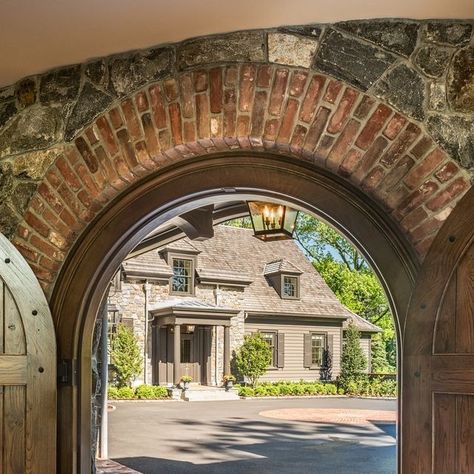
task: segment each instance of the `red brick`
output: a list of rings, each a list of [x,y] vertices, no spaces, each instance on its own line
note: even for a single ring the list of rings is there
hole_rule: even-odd
[[[301,107],[300,120],[307,123],[311,122],[314,116],[325,82],[325,78],[315,74],[312,78],[307,90],[304,100]]]
[[[142,138],[142,133],[140,125],[133,103],[131,99],[127,99],[121,102],[121,107],[127,124],[127,128],[131,138],[134,141]]]
[[[412,148],[409,152],[416,158],[421,159],[434,145],[433,141],[430,137],[426,135],[422,135],[421,137]]]
[[[296,125],[291,140],[291,146],[299,149],[303,147],[305,140],[306,134],[308,129],[305,127],[301,125]]]
[[[415,167],[411,170],[409,174],[406,176],[404,181],[407,186],[412,189],[420,185],[422,181],[424,181],[426,177],[433,173],[434,170],[446,159],[446,155],[439,149],[435,149]]]
[[[401,222],[401,225],[407,232],[416,227],[428,217],[427,213],[423,207],[418,207],[410,213],[403,218]]]
[[[135,153],[139,162],[140,163],[141,163],[144,168],[151,170],[155,169],[155,164],[153,160],[151,158],[148,152],[146,145],[144,141],[140,141],[135,144]]]
[[[30,266],[40,283],[43,288],[44,289],[49,288],[50,283],[52,283],[54,279],[54,277],[52,273],[37,265],[33,264],[30,263]]]
[[[109,117],[112,125],[116,130],[123,126],[123,122],[122,117],[120,113],[120,110],[116,107],[109,111]]]
[[[339,174],[346,177],[350,176],[354,172],[358,166],[360,162],[363,153],[358,150],[354,149],[350,149],[347,153],[344,159],[339,168]]]
[[[85,134],[90,145],[92,145],[96,144],[99,140],[99,138],[96,133],[93,127],[89,127],[85,130]]]
[[[44,256],[41,256],[39,263],[40,266],[52,272],[56,272],[58,271],[60,267],[60,263],[49,258]]]
[[[26,243],[21,241],[16,238],[13,241],[13,242],[15,246],[20,252],[24,258],[31,262],[36,262],[38,261],[40,257],[37,251],[33,249]]]
[[[432,181],[427,181],[421,185],[418,189],[405,198],[401,203],[398,208],[398,212],[400,216],[405,216],[414,209],[420,205],[430,197],[438,189],[438,185]]]
[[[239,103],[239,110],[243,112],[247,112],[251,110],[251,108],[253,101],[253,96],[255,87],[256,71],[256,67],[252,65],[243,65],[241,68],[240,86]]]
[[[366,175],[369,171],[379,159],[381,154],[388,144],[387,140],[383,137],[379,136],[369,148],[366,153],[362,156],[361,163],[359,167],[353,177],[354,180],[359,183],[364,179]]]
[[[151,156],[156,158],[161,152],[155,128],[154,127],[150,113],[142,114],[142,126],[144,131],[146,144],[147,144],[147,148]]]
[[[176,101],[179,95],[178,86],[175,80],[173,79],[169,79],[163,82],[166,99],[170,102]]]
[[[71,188],[72,190],[77,191],[82,187],[80,181],[65,159],[61,156],[57,158],[55,165],[58,169],[66,182]]]
[[[223,125],[223,120],[222,116],[218,115],[219,116],[212,116],[210,120],[210,125],[211,137],[214,139],[221,137],[222,137]],[[212,141],[215,142],[215,140]]]
[[[267,105],[268,94],[267,91],[257,91],[255,94],[255,98],[253,106],[252,114],[251,127],[251,135],[256,136],[261,136],[263,132],[264,125],[265,119],[265,112]]]
[[[194,72],[194,88],[196,92],[203,92],[207,90],[208,86],[208,79],[207,72],[203,71],[198,71]]]
[[[64,253],[51,244],[45,240],[33,234],[30,240],[31,245],[45,255],[56,260],[61,261],[64,259]]]
[[[223,95],[222,72],[222,68],[215,68],[210,70],[209,74],[210,92],[210,107],[211,113],[220,113],[222,110]]]
[[[227,66],[225,70],[225,86],[230,87],[232,87],[236,85],[238,81],[238,70],[237,66]]]
[[[440,170],[439,171],[435,173],[436,178],[442,183],[449,181],[452,177],[458,173],[459,169],[457,165],[454,162],[450,161],[443,166],[442,166]]]
[[[184,141],[185,143],[194,142],[196,139],[196,135],[195,122],[193,121],[191,122],[184,122],[183,125],[183,133]]]
[[[99,196],[100,192],[92,177],[87,168],[80,164],[75,167],[76,174],[77,173],[84,185],[87,189],[88,193],[94,198]]]
[[[97,119],[96,124],[103,141],[108,151],[112,156],[118,153],[119,149],[112,130],[106,118],[103,116]]]
[[[445,206],[469,187],[468,181],[463,177],[459,177],[451,183],[442,191],[436,195],[436,196],[426,203],[426,207],[432,211],[437,211],[441,209]]]
[[[327,130],[329,133],[333,134],[337,133],[341,131],[352,108],[358,96],[358,94],[355,90],[350,88],[346,88],[337,108],[333,114],[329,123]]]
[[[48,237],[49,233],[49,226],[44,223],[44,222],[31,212],[27,211],[24,216],[24,219],[27,224],[33,229],[41,235],[45,237]]]
[[[197,130],[199,138],[205,138],[209,137],[210,130],[209,129],[209,107],[207,94],[199,94],[195,96],[196,106],[196,110]]]
[[[138,166],[138,162],[131,144],[130,138],[128,133],[126,129],[122,129],[117,132],[117,137],[119,141],[122,151],[123,155],[127,162],[131,170],[135,170]]]
[[[406,123],[406,119],[399,114],[397,112],[388,123],[383,133],[386,137],[392,140],[396,137]]]
[[[244,116],[240,115],[237,120],[236,131],[237,137],[247,136],[249,133],[250,122],[250,118],[248,116]]]
[[[382,128],[388,118],[392,112],[390,108],[382,104],[380,104],[376,109],[367,122],[356,141],[356,145],[363,150],[367,150],[372,143],[376,136]]]
[[[310,151],[313,151],[317,144],[326,126],[330,113],[330,109],[324,107],[320,107],[314,121],[310,127],[307,135],[305,143],[304,148]]]
[[[38,188],[38,192],[55,212],[59,214],[63,210],[64,205],[59,198],[47,184],[43,181]]]
[[[389,191],[390,189],[398,184],[414,165],[414,160],[406,154],[402,159],[400,159],[388,174],[378,188],[377,193],[381,195]]]
[[[303,71],[294,71],[291,76],[289,88],[289,95],[295,97],[300,97],[304,90],[307,81],[308,73]]]
[[[277,136],[280,123],[278,119],[271,119],[266,121],[265,125],[264,134],[264,139],[273,141],[275,140]]]
[[[183,74],[180,78],[181,104],[182,114],[184,118],[193,118],[194,114],[193,88],[193,84],[191,74]]]
[[[329,154],[327,158],[327,167],[330,169],[337,170],[341,163],[348,150],[355,138],[360,126],[360,122],[354,119],[351,119],[337,139]]]
[[[179,103],[176,102],[169,105],[169,112],[170,120],[171,132],[173,139],[175,145],[178,145],[182,143],[182,132],[181,115]]]
[[[236,120],[236,94],[234,89],[226,89],[224,93],[223,117],[224,121],[223,120],[224,132],[224,136],[235,136]]]
[[[288,70],[284,69],[277,69],[275,73],[272,89],[270,97],[270,101],[268,110],[271,115],[280,115],[281,109],[285,95],[288,79],[289,74]]]
[[[272,67],[267,65],[261,65],[263,66],[259,66],[257,74],[257,87],[265,88],[269,88],[270,87],[273,71]]]
[[[364,95],[354,112],[354,117],[359,119],[362,120],[366,118],[370,112],[372,108],[375,103],[375,101],[372,97],[365,95]]]
[[[367,175],[362,182],[362,188],[368,191],[375,189],[379,185],[383,178],[385,174],[385,169],[380,166],[376,166]]]
[[[440,221],[435,218],[431,218],[420,225],[414,230],[410,232],[411,237],[413,242],[418,242],[423,240],[430,235],[436,232],[440,229],[444,222]]]
[[[146,112],[148,109],[149,104],[148,103],[148,99],[145,92],[141,92],[137,93],[135,97],[135,101],[137,109],[140,113]]]
[[[289,99],[287,103],[285,112],[282,119],[278,137],[278,142],[288,143],[291,137],[297,114],[299,105],[298,101],[294,99]]]
[[[89,170],[93,173],[97,172],[98,168],[98,162],[95,156],[89,147],[83,137],[78,137],[75,141],[76,146],[79,152],[83,158]]]
[[[323,135],[316,148],[314,153],[316,162],[321,162],[319,163],[325,164],[328,155],[335,141],[334,137],[327,135]]]
[[[103,170],[109,184],[118,190],[123,189],[124,183],[119,177],[114,167],[107,154],[103,148],[99,146],[96,148],[95,152],[99,162]]]
[[[156,126],[159,130],[167,127],[167,119],[166,112],[161,91],[159,85],[154,86],[150,87],[149,92],[151,103],[151,107]]]
[[[27,227],[23,226],[24,225],[19,224],[17,228],[17,232],[16,232],[19,237],[25,240],[27,240],[30,234],[30,232]]]
[[[327,86],[325,95],[324,96],[324,101],[334,104],[335,103],[343,85],[342,83],[336,80],[330,80],[330,81]]]
[[[122,179],[127,182],[132,182],[136,179],[127,164],[124,158],[119,154],[113,159],[114,167],[117,171],[117,172],[121,179]]]
[[[160,146],[162,153],[163,153],[171,147],[171,137],[170,133],[168,129],[164,129],[159,132],[158,137]]]
[[[62,183],[63,182],[60,176],[55,168],[50,168],[46,175],[45,176],[47,180],[52,186],[56,190]]]
[[[397,139],[384,154],[381,159],[381,162],[387,166],[391,166],[403,155],[404,155],[411,145],[419,135],[421,131],[419,127],[413,123],[409,123],[404,131],[400,135]]]

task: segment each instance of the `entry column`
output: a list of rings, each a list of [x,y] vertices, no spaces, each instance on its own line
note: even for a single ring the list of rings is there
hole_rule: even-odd
[[[174,383],[177,384],[180,382],[181,372],[181,337],[180,330],[181,324],[174,324],[174,350],[173,369],[173,373]]]
[[[228,326],[224,326],[224,375],[229,374],[230,374],[230,327]]]

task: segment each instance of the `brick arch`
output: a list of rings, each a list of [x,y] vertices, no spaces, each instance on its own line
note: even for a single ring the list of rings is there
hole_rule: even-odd
[[[309,70],[262,64],[221,65],[189,72],[151,84],[121,100],[100,115],[66,146],[49,170],[32,198],[14,237],[14,242],[30,264],[45,289],[50,290],[69,250],[81,232],[108,203],[135,182],[169,164],[197,156],[236,149],[253,151],[266,150],[309,161],[346,179],[380,204],[399,225],[422,259],[437,232],[458,201],[470,186],[468,175],[433,142],[420,125],[374,97],[360,92],[340,81]]]

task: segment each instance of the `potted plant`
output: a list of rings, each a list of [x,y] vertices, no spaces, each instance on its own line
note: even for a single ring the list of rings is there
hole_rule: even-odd
[[[189,387],[189,386],[193,379],[192,378],[190,375],[183,375],[180,380],[183,390],[187,390]]]
[[[232,388],[234,383],[236,380],[235,376],[234,376],[231,374],[225,374],[223,378],[223,380],[224,386],[226,391],[228,391]]]

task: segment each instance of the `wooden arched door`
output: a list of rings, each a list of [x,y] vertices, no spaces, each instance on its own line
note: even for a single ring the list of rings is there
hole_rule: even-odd
[[[402,474],[474,474],[474,193],[472,189],[458,205],[446,222],[434,242],[426,258],[411,301],[404,333],[402,361],[403,365],[402,440]]]
[[[21,255],[4,236],[0,233],[0,472],[7,474],[54,474],[56,470],[56,345],[54,329],[48,304],[41,288],[34,274]]]

